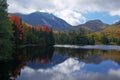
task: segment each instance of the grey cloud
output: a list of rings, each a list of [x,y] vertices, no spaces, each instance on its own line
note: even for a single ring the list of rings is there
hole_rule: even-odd
[[[81,23],[78,21],[84,21],[85,23],[85,18],[82,14],[86,13],[87,12],[107,12],[111,15],[113,16],[117,15],[120,16],[120,10],[119,6],[120,0],[8,0],[8,4],[11,6],[8,7],[8,11],[13,13],[14,12],[26,13],[30,13],[36,11],[45,11],[55,14],[55,12],[60,12],[61,12],[62,10],[62,14],[60,13],[59,16],[63,18],[63,15],[66,12],[63,12],[64,11],[69,10],[73,11],[77,9],[77,11],[78,9],[80,13],[78,14],[82,15],[77,18],[71,17],[72,16],[68,15],[69,18],[70,16],[72,21],[71,22],[67,19],[64,18],[64,20],[65,20],[70,23],[72,24],[77,23],[77,24]],[[61,14],[62,16],[60,16]],[[73,19],[74,18],[74,21]]]
[[[84,10],[82,11],[87,11],[91,12],[96,11],[106,11],[110,12],[114,10],[120,10],[119,6],[120,0],[87,0],[81,1],[83,0],[77,0],[77,4],[80,4],[76,6],[78,7],[77,8]]]
[[[26,0],[8,0],[8,3],[11,3],[10,5],[12,5],[12,3],[15,4],[19,6],[20,8],[24,9],[29,7],[34,9],[37,10],[52,9],[56,10],[55,9],[59,10],[67,8],[65,9],[74,9],[76,8],[82,11],[87,11],[91,12],[96,11],[107,11],[109,12],[114,11],[118,11],[118,10],[120,11],[119,5],[120,1],[120,0],[28,0],[30,1]]]

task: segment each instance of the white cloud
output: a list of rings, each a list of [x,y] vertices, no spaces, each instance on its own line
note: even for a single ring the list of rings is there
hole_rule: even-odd
[[[77,25],[86,21],[86,19],[83,15],[82,17],[82,14],[77,12],[73,10],[71,10],[65,9],[67,10],[63,10],[54,12],[54,16],[55,15],[61,18],[62,19],[63,19],[69,23],[73,25]]]
[[[110,14],[111,15],[113,16],[116,15],[120,16],[120,10],[116,11],[111,11]]]
[[[8,0],[9,8],[8,6],[8,10],[9,12],[13,12],[30,13],[36,11],[40,11],[42,10],[50,12],[54,14],[55,15],[56,15],[65,20],[71,24],[73,25],[77,24],[76,25],[85,21],[86,21],[86,18],[81,14],[88,12],[108,12],[111,16],[115,16],[116,15],[120,16],[120,10],[119,6],[120,0],[28,0],[30,1],[26,0]],[[76,10],[80,11],[78,12],[74,11]]]
[[[79,61],[76,60],[72,58],[70,58],[68,59],[62,63],[58,65],[57,65],[52,69],[55,71],[62,73],[68,74],[73,72],[77,70],[81,70],[79,69],[85,65],[83,64],[79,65]],[[64,67],[63,68],[63,66],[64,66]]]
[[[120,21],[118,20],[120,19],[116,20],[112,23],[114,24]]]
[[[109,72],[110,75],[112,75],[120,77],[120,69],[116,70],[110,69]]]

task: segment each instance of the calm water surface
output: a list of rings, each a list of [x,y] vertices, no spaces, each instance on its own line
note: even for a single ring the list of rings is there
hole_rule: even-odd
[[[2,63],[4,64],[3,67],[8,69],[10,67],[13,69],[9,69],[9,73],[6,69],[6,72],[8,72],[10,78],[12,79],[16,78],[16,80],[120,80],[120,51],[118,50],[108,50],[90,49],[82,49],[76,48],[78,49],[68,48],[50,48],[32,47],[28,47],[20,50],[16,50],[17,55],[14,55],[15,59],[12,61],[8,63],[11,64],[15,64],[13,65],[6,66],[9,64]],[[3,73],[4,71],[2,67]]]

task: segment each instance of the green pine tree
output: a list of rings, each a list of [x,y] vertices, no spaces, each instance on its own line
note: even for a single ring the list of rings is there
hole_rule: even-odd
[[[110,44],[110,40],[106,37],[108,36],[103,35],[101,38],[101,40],[102,44],[109,45]]]
[[[48,35],[48,43],[51,47],[52,46],[55,44],[55,40],[53,35],[53,31],[51,30]]]
[[[3,59],[9,59],[11,57],[12,51],[12,43],[11,39],[12,35],[12,29],[8,16],[7,9],[7,5],[6,0],[0,0],[0,60]]]

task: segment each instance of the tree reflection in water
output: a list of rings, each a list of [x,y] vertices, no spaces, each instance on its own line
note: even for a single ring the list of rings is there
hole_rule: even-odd
[[[120,64],[120,51],[118,50],[119,51],[115,50],[106,50],[92,49],[79,49],[65,48],[55,48],[55,52],[53,53],[57,53],[71,57],[75,57],[76,58],[80,60],[78,61],[84,61],[82,62],[89,63],[98,64],[105,60],[112,60],[119,64]]]
[[[20,74],[21,70],[27,62],[36,62],[38,64],[41,62],[46,64],[46,63],[50,61],[52,57],[54,49],[53,47],[41,47],[35,46],[33,47],[27,47],[18,49],[17,48],[13,54],[13,58],[10,60],[0,60],[0,80],[15,80]]]
[[[87,71],[87,70],[94,71],[98,71],[102,69],[102,68],[107,69],[102,71],[105,73],[106,70],[108,70],[108,66],[107,68],[105,65],[109,65],[109,70],[110,69],[119,68],[120,60],[120,51],[110,50],[107,51],[103,50],[97,50],[77,49],[59,48],[55,48],[55,51],[53,47],[40,47],[36,46],[32,47],[29,46],[24,48],[16,49],[15,53],[13,55],[13,59],[9,60],[1,60],[0,63],[0,80],[8,80],[12,79],[13,80],[19,76],[21,73],[20,79],[23,78],[21,72],[21,69],[25,67],[26,70],[26,67],[32,69],[30,70],[38,71],[36,70],[41,71],[42,69],[41,75],[48,77],[47,76],[47,74],[50,75],[51,75],[52,72],[54,76],[57,73],[53,73],[58,71],[62,72],[62,70],[67,70],[69,73],[69,67],[71,71],[72,70],[74,66],[76,69],[75,65],[76,63],[77,69],[80,67],[80,63],[86,64],[85,67],[84,67],[79,70],[83,71],[81,70],[83,69]],[[118,64],[118,66],[117,67],[112,63],[114,62]],[[90,65],[97,68],[96,69],[89,67],[89,65]],[[49,73],[44,73],[44,71],[49,72],[50,70],[50,73],[48,74]],[[33,77],[34,78],[36,76],[32,75]],[[60,73],[63,75],[66,73],[66,71],[64,74]],[[82,73],[78,72],[79,73],[82,75]],[[76,60],[73,58],[77,58]],[[65,66],[65,64],[69,64]],[[26,73],[26,75],[30,75],[28,74]],[[40,77],[41,78],[39,74],[38,77]],[[76,62],[75,63],[75,64],[72,63]],[[70,66],[71,64],[72,66],[72,67]],[[37,74],[37,73],[38,72],[34,73]],[[77,74],[76,71],[75,74]],[[30,79],[33,80],[35,80],[34,79]],[[70,62],[73,61],[75,62]],[[95,64],[96,64],[98,65],[94,65]],[[50,69],[45,69],[48,68]],[[54,55],[53,53],[54,51]],[[99,66],[97,67],[95,66]],[[47,80],[49,79],[45,79]],[[102,64],[103,63],[105,64]],[[109,63],[111,64],[108,64]],[[99,67],[99,70],[98,68]]]

